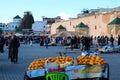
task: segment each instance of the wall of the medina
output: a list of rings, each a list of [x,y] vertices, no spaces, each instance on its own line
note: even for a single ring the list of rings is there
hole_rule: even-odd
[[[98,13],[94,15],[85,16],[81,18],[69,20],[60,22],[53,23],[51,27],[51,34],[55,34],[56,32],[56,28],[60,25],[64,26],[67,30],[68,31],[75,31],[75,29],[76,25],[77,25],[82,22],[87,25],[88,25],[89,29],[89,32],[88,32],[91,37],[92,35],[95,36],[100,36],[105,35],[109,36],[111,34],[108,34],[107,27],[110,22],[115,19],[115,18],[120,16],[120,11],[118,12],[104,13]]]

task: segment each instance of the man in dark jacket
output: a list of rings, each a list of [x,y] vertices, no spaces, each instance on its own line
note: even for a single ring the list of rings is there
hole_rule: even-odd
[[[12,64],[13,63],[17,63],[18,59],[18,49],[20,45],[19,40],[20,39],[16,38],[18,37],[13,34],[15,33],[11,33],[11,36],[9,44],[9,52]]]
[[[120,35],[118,35],[118,47],[120,44]]]
[[[89,52],[90,48],[90,38],[88,37],[84,37],[84,35],[81,39],[82,46],[82,50],[85,51]]]
[[[111,35],[110,40],[111,45],[113,48],[114,44],[114,40],[113,35]]]
[[[3,53],[4,52],[4,48],[5,40],[3,36],[1,34],[0,36],[0,52]]]

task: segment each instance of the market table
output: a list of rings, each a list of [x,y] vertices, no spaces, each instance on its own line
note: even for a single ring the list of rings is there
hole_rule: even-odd
[[[95,79],[99,80],[97,79],[102,80],[109,80],[109,64],[105,63],[107,64],[101,65],[77,65],[69,66],[63,69],[61,68],[51,69],[51,71],[47,69],[30,70],[26,71],[25,73],[24,80],[45,80],[45,75],[49,72],[62,72],[66,73],[69,77],[70,80],[94,80],[92,79],[96,80]]]
[[[72,58],[74,57],[68,56],[62,56],[60,53],[60,56],[53,57],[43,58],[36,59],[32,62],[30,64],[27,71],[25,73],[24,79],[27,80],[45,80],[45,77],[47,73],[52,72],[61,72],[67,74],[70,80],[79,80],[77,79],[88,80],[86,79],[90,80],[94,79],[95,80],[95,79],[104,80],[109,80],[109,65],[104,59],[99,56],[95,55],[89,55],[83,56],[79,55],[79,56]]]

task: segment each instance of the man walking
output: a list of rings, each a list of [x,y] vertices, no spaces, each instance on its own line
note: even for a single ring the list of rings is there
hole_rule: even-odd
[[[45,46],[47,48],[48,48],[49,38],[47,36],[44,40]]]
[[[112,34],[110,37],[110,41],[112,48],[114,45],[114,39]]]
[[[9,52],[11,60],[11,63],[17,63],[18,59],[18,49],[20,45],[19,40],[17,37],[17,36],[14,35],[14,31],[13,33],[12,31],[11,36],[9,44]]]
[[[0,34],[0,52],[3,53],[4,51],[4,47],[5,41],[4,37]]]

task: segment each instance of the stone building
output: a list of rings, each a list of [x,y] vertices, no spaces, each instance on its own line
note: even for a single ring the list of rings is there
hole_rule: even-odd
[[[51,29],[51,25],[55,22],[60,22],[62,20],[60,16],[58,16],[54,18],[50,18],[43,16],[42,15],[43,21],[47,22],[46,27],[46,31],[49,35],[51,30],[49,29]]]
[[[116,17],[118,18],[116,18],[108,24],[108,33],[114,35],[116,35],[117,38],[117,35],[120,35],[120,18]]]
[[[53,34],[57,33],[56,28],[57,30],[57,27],[61,25],[65,27],[66,29],[66,31],[77,32],[81,33],[81,31],[85,31],[81,29],[83,28],[78,29],[80,30],[76,29],[77,28],[77,24],[78,26],[81,22],[85,24],[88,28],[86,28],[86,32],[88,36],[100,36],[105,35],[110,36],[110,33],[108,31],[108,27],[109,23],[115,19],[116,17],[120,17],[120,12],[119,10],[117,11],[101,12],[99,13],[89,14],[85,16],[78,18],[64,21],[58,22],[53,23],[51,26],[51,34]],[[112,35],[115,36],[117,36],[117,34]]]

